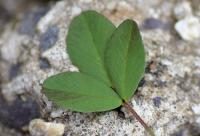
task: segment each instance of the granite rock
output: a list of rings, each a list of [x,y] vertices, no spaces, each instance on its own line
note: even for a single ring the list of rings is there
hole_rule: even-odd
[[[173,20],[172,16],[174,13],[175,3],[172,1],[161,2],[161,0],[149,1],[111,0],[93,1],[89,0],[85,1],[81,0],[63,0],[54,3],[52,7],[36,24],[37,32],[33,39],[29,36],[19,34],[17,28],[10,29],[10,27],[6,27],[0,37],[1,57],[0,66],[5,67],[4,69],[9,69],[10,65],[19,62],[23,64],[20,68],[20,72],[12,81],[2,82],[1,87],[3,96],[9,100],[19,95],[28,93],[37,96],[37,99],[43,103],[42,110],[44,113],[43,118],[51,122],[56,122],[64,124],[65,128],[64,135],[68,136],[73,135],[79,135],[90,136],[99,135],[104,136],[113,135],[118,136],[125,135],[130,136],[134,135],[141,136],[147,135],[142,126],[131,116],[127,110],[122,107],[115,110],[98,113],[79,113],[57,107],[44,95],[41,85],[44,80],[48,77],[55,74],[66,71],[79,71],[72,64],[66,50],[66,37],[69,25],[73,17],[81,11],[93,9],[108,17],[116,26],[126,18],[134,19],[142,28],[142,23],[149,18],[155,18],[159,20]],[[187,129],[188,136],[192,136],[196,132],[198,135],[198,130],[186,126],[187,122],[190,122],[189,126],[198,126],[199,115],[196,106],[200,104],[199,82],[200,73],[199,56],[199,39],[191,40],[196,36],[191,36],[191,31],[197,31],[192,28],[186,30],[190,36],[186,38],[180,35],[182,39],[178,37],[172,32],[165,29],[141,29],[144,44],[146,53],[146,62],[147,66],[143,81],[138,88],[136,93],[129,102],[144,120],[149,125],[153,128],[157,136],[165,136],[172,135],[176,133],[180,134],[182,130]],[[43,36],[53,25],[58,29],[53,42],[48,42],[50,46],[41,52],[41,40]],[[36,129],[30,128],[31,135],[35,134]],[[23,54],[23,60],[20,54],[25,51],[28,52]],[[9,50],[16,48],[16,52],[14,51],[8,52]],[[41,62],[41,58],[45,58],[45,62]],[[46,61],[49,65],[47,69]],[[21,48],[21,42],[24,47]],[[190,133],[191,129],[194,133]]]
[[[200,37],[200,23],[199,18],[198,18],[194,16],[190,16],[185,18],[181,20],[180,19],[177,23],[176,21],[175,28],[175,29],[181,37],[183,39],[187,41],[191,41],[198,40]]]

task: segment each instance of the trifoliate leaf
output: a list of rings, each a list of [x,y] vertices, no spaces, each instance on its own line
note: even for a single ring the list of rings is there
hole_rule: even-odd
[[[107,44],[106,43],[115,29],[115,26],[106,18],[100,14],[94,11],[85,11],[78,16],[73,19],[70,25],[67,38],[67,51],[73,64],[77,66],[79,68],[80,72],[85,73],[94,77],[105,83],[110,86],[110,81],[106,72],[104,62],[104,55],[105,49]]]
[[[110,76],[112,84],[115,89],[121,98],[128,101],[133,94],[137,87],[140,80],[143,75],[145,67],[145,56],[144,49],[142,41],[139,30],[137,25],[134,21],[130,20],[126,20],[121,24],[120,25],[113,34],[107,44],[109,45],[106,51],[105,57],[105,61],[109,76]]]
[[[93,78],[93,77],[88,75],[76,72],[64,72],[66,73],[61,73],[50,77],[45,80],[43,84],[43,87],[48,98],[54,102],[59,106],[69,109],[80,112],[94,112],[110,110],[120,106],[122,102],[118,95],[110,88],[103,83],[104,82],[98,82],[100,81]]]

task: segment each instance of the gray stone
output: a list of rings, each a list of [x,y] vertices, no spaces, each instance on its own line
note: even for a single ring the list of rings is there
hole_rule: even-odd
[[[47,50],[53,46],[56,42],[58,38],[59,28],[56,26],[50,26],[45,33],[41,35],[40,40],[40,48],[41,52],[43,52]]]
[[[31,36],[33,37],[35,34],[36,30],[36,26],[41,17],[45,15],[45,13],[50,9],[46,7],[41,7],[39,8],[38,8],[33,11],[31,11],[25,14],[23,20],[22,18],[22,22],[20,24],[18,32],[19,30],[19,33]]]
[[[39,105],[36,102],[29,98],[28,99],[27,101],[22,101],[24,100],[17,99],[11,102],[7,102],[1,95],[0,97],[0,122],[9,127],[14,128],[20,130],[22,130],[22,126],[23,127],[29,124],[29,120],[30,122],[32,119],[40,117]]]
[[[143,28],[146,29],[165,29],[166,30],[170,28],[170,24],[168,23],[155,18],[148,18],[144,20],[143,24]]]

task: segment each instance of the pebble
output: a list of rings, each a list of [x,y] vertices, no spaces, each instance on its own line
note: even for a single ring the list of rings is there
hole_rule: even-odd
[[[190,16],[178,21],[177,23],[176,21],[175,28],[175,29],[181,37],[183,39],[187,41],[191,41],[196,40],[200,38],[200,22],[198,18],[194,16]]]
[[[56,26],[50,26],[44,34],[42,34],[42,36],[40,38],[40,48],[41,52],[43,52],[49,49],[50,48],[55,44],[58,39],[59,28]]]
[[[193,105],[192,108],[193,112],[198,115],[200,115],[200,104],[196,104],[198,105]]]
[[[65,125],[60,123],[48,122],[46,122],[40,119],[35,119],[31,121],[29,125],[29,131],[31,135],[32,136],[62,136],[64,133]]]
[[[144,20],[143,24],[143,28],[146,29],[166,29],[170,28],[170,27],[169,23],[165,22],[155,18],[148,18]]]

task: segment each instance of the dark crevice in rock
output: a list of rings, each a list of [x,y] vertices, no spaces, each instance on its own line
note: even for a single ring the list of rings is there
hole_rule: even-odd
[[[48,60],[45,58],[40,57],[39,60],[39,65],[41,69],[47,69],[51,67],[51,66]]]
[[[125,118],[125,116],[124,112],[121,111],[122,106],[116,108],[113,110],[117,112],[119,117],[123,119]]]
[[[2,95],[0,95],[0,122],[6,126],[12,128],[14,128],[18,130],[22,130],[22,126],[23,127],[29,124],[29,123],[32,119],[40,117],[40,109],[38,104],[33,99],[29,98],[28,97],[26,101],[24,101],[19,98],[18,98],[12,102],[8,102],[5,100],[4,99]]]
[[[19,63],[11,65],[9,72],[9,79],[12,80],[14,78],[20,73],[21,69],[22,63]]]

